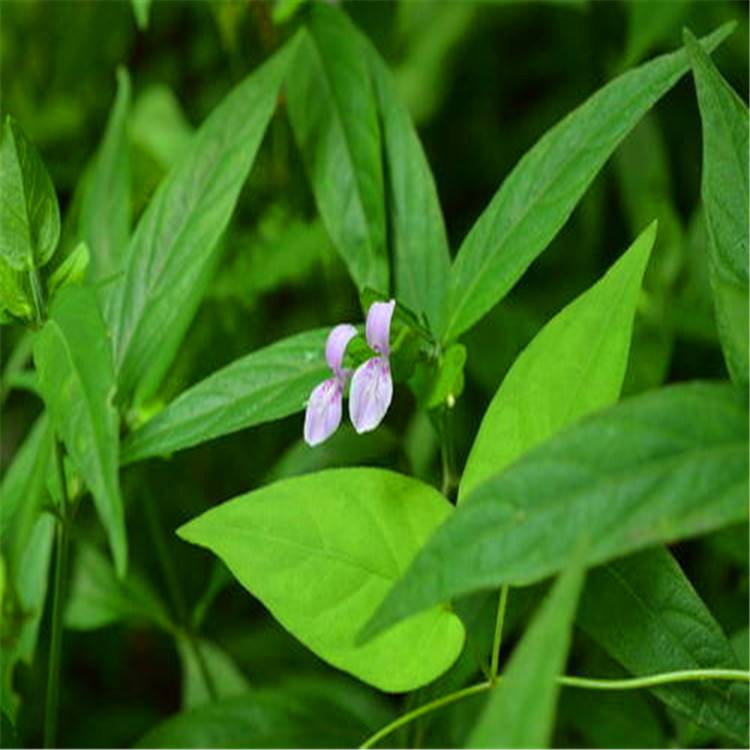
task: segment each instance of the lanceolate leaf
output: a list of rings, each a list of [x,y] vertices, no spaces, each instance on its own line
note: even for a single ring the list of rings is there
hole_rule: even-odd
[[[324,360],[324,347],[329,330],[309,331],[283,340],[239,359],[188,389],[151,420],[132,434],[124,444],[122,458],[125,463],[186,448],[253,425],[287,416],[303,409],[312,389],[331,374]]]
[[[129,75],[123,67],[117,70],[117,94],[109,118],[103,140],[95,156],[82,199],[79,221],[79,237],[87,243],[91,256],[88,276],[93,279],[106,279],[121,267],[128,242],[130,225],[130,179],[129,148],[127,133],[131,94]]]
[[[321,658],[380,689],[395,692],[412,690],[434,679],[454,662],[463,647],[464,631],[459,619],[443,607],[435,607],[402,623],[367,644],[355,645],[356,635],[396,580],[404,573],[417,551],[451,512],[451,504],[434,489],[415,480],[385,470],[361,468],[329,470],[278,482],[213,508],[179,529],[181,538],[210,549],[223,560],[242,585],[259,598],[284,627]]]
[[[385,217],[380,133],[375,99],[365,52],[358,34],[342,11],[323,3],[314,3],[310,9],[310,19],[297,50],[287,83],[288,109],[290,121],[305,164],[320,213],[333,242],[346,263],[353,280],[360,289],[369,286],[385,294],[388,288],[388,265],[385,247]]]
[[[443,217],[432,173],[408,113],[399,99],[389,70],[372,45],[362,37],[368,59],[380,111],[386,161],[387,207],[390,224],[391,250],[395,266],[395,287],[399,301],[418,313],[424,313],[432,330],[437,332],[450,266],[450,257]]]
[[[115,361],[121,398],[126,399],[145,377],[154,388],[167,367],[197,305],[209,271],[213,266],[218,241],[228,222],[276,104],[279,88],[295,45],[293,41],[236,87],[212,113],[196,134],[188,150],[162,183],[138,224],[126,252],[123,276],[108,299],[107,318],[110,328],[115,334]]]
[[[654,549],[590,570],[579,609],[578,622],[584,630],[635,676],[686,669],[740,668],[730,643],[670,553],[664,549]],[[735,683],[703,682],[661,687],[653,691],[665,702],[702,726],[719,732],[742,747],[748,745],[748,685]]]
[[[564,670],[571,639],[572,625],[584,576],[579,554],[560,577],[555,586],[544,601],[512,655],[499,686],[490,697],[469,739],[468,746],[476,748],[534,748],[547,747],[553,730],[557,698],[559,691],[557,678]]]
[[[727,385],[696,383],[669,387],[634,397],[572,426],[531,452],[504,472],[479,485],[421,551],[405,577],[396,584],[366,631],[370,635],[409,615],[458,595],[504,583],[520,585],[536,582],[562,569],[569,550],[584,529],[592,541],[587,550],[587,564],[598,564],[654,544],[694,536],[747,518],[748,466],[747,406],[744,394]]]
[[[459,501],[463,500],[477,485],[505,468],[524,453],[580,417],[614,403],[618,398],[625,374],[633,324],[643,276],[656,234],[656,224],[652,223],[601,280],[571,303],[546,325],[517,359],[487,409],[467,462],[459,489]]]
[[[51,309],[50,317],[34,344],[34,359],[43,396],[54,427],[93,496],[98,513],[108,535],[118,574],[124,575],[127,563],[127,550],[123,508],[119,485],[119,416],[113,405],[115,388],[111,346],[94,292],[91,288],[71,286],[61,291]]]
[[[688,66],[687,53],[682,50],[656,59],[619,77],[601,89],[544,135],[518,163],[466,237],[453,264],[449,291],[445,306],[443,340],[453,339],[468,329],[487,313],[513,286],[532,262],[546,247],[563,225],[591,182],[617,146],[640,119],[686,72]],[[703,41],[707,49],[714,49],[730,32],[730,26],[723,26]]]
[[[60,218],[57,197],[52,182],[37,150],[26,137],[17,122],[8,116],[4,122],[0,139],[0,241],[0,257],[13,269],[24,272],[47,263],[55,251],[60,234]]]
[[[748,229],[750,192],[748,184],[748,145],[749,133],[748,108],[726,82],[692,35],[686,31],[685,40],[693,71],[703,127],[703,143],[702,194],[710,240],[709,264],[719,333],[728,369],[733,380],[744,387],[748,382]]]

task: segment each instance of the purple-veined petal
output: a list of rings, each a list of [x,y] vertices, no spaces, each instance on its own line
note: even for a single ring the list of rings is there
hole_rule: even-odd
[[[392,399],[393,387],[389,363],[387,357],[375,357],[365,362],[356,370],[352,379],[349,397],[349,410],[351,421],[358,433],[366,432],[374,429],[380,424],[388,409]]]
[[[357,333],[356,328],[350,324],[340,324],[332,329],[327,339],[326,346],[326,361],[331,369],[340,379],[344,379],[341,368],[345,352],[349,342]]]
[[[389,356],[389,342],[391,321],[395,306],[395,299],[388,302],[376,302],[372,304],[368,312],[366,324],[366,338],[369,345],[373,350],[379,354]]]
[[[342,389],[339,380],[335,377],[322,382],[313,390],[307,403],[304,427],[304,439],[310,446],[314,446],[326,440],[336,429],[340,423],[342,414]]]

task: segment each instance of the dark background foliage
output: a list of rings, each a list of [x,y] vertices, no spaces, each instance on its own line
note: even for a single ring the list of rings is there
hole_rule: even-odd
[[[417,125],[434,172],[454,250],[517,160],[547,129],[617,73],[658,52],[679,47],[684,24],[700,35],[733,18],[740,26],[713,58],[729,82],[744,96],[748,86],[748,14],[745,2],[683,2],[651,40],[644,36],[663,3],[640,3],[651,11],[616,2],[503,3],[351,2],[343,6],[389,61]],[[124,64],[132,76],[135,107],[130,130],[134,221],[185,139],[225,94],[288,36],[291,24],[275,25],[268,2],[154,2],[148,30],[138,31],[129,2],[2,2],[1,64],[3,113],[13,113],[40,149],[59,194],[63,215],[75,215],[75,190],[102,135],[115,90],[115,69]],[[506,299],[468,335],[467,385],[456,411],[459,466],[466,456],[485,408],[514,357],[548,318],[594,281],[652,218],[661,218],[658,246],[647,283],[655,304],[640,314],[625,392],[697,377],[725,377],[702,260],[705,236],[698,216],[701,135],[692,79],[686,76],[633,134],[594,183],[562,232]],[[273,122],[226,236],[222,263],[154,407],[234,358],[293,332],[361,316],[356,293],[319,220],[282,108]],[[123,481],[133,562],[169,600],[171,592],[150,533],[149,503],[158,506],[159,522],[169,532],[166,553],[179,573],[180,596],[192,607],[220,567],[208,555],[174,538],[170,530],[210,506],[278,476],[324,465],[355,463],[387,465],[439,483],[437,442],[426,420],[415,413],[412,397],[402,387],[383,428],[364,439],[345,431],[317,453],[300,445],[302,422],[299,415],[125,470]],[[172,639],[148,626],[133,622],[85,632],[65,631],[60,735],[68,746],[126,745],[180,705],[181,669]],[[201,629],[231,655],[253,685],[271,684],[288,675],[330,670],[287,635],[248,594],[226,579]],[[570,691],[563,695],[556,741],[561,745],[702,745],[707,737],[644,694],[595,698]],[[676,554],[713,613],[747,658],[748,561],[746,527],[677,546]],[[24,743],[40,743],[48,639],[43,630],[33,669],[21,668],[18,686],[25,697],[18,726]],[[42,403],[32,393],[4,388],[2,462],[5,467]],[[471,718],[471,701],[419,730],[425,743],[450,744]],[[590,642],[578,635],[571,661],[582,670],[615,675],[618,669]],[[96,540],[101,534],[90,506],[79,513],[79,535]],[[3,330],[2,353],[5,362],[21,334],[12,327]],[[582,724],[579,717],[595,703],[602,720]]]

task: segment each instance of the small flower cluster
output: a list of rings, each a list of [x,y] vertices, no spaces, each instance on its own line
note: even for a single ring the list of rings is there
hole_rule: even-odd
[[[333,376],[321,383],[313,390],[307,403],[304,428],[304,439],[311,446],[320,444],[334,433],[341,421],[344,391],[351,377],[349,400],[349,415],[355,430],[359,433],[373,430],[380,424],[390,405],[393,391],[389,357],[390,353],[389,341],[391,321],[395,306],[395,299],[388,302],[374,302],[368,312],[366,324],[366,339],[369,346],[376,354],[358,367],[352,376],[351,370],[343,368],[343,360],[348,344],[357,333],[356,328],[349,324],[340,324],[333,329],[327,339],[325,355]]]

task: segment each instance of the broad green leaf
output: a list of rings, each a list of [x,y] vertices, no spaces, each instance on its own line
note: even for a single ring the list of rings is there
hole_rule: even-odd
[[[124,576],[127,565],[127,546],[123,507],[119,484],[119,415],[113,404],[115,384],[111,345],[98,305],[95,292],[91,288],[71,286],[61,291],[53,303],[49,318],[34,343],[34,358],[41,390],[53,425],[93,496],[97,511],[108,536],[118,575]]]
[[[689,32],[685,30],[684,37],[694,75],[703,129],[703,160],[701,190],[710,242],[709,266],[714,296],[717,324],[727,366],[733,381],[745,387],[748,382],[748,230],[750,193],[748,179],[748,153],[749,131],[748,108],[722,77],[718,70]]]
[[[227,653],[214,643],[205,639],[195,640],[192,644],[187,636],[181,636],[176,640],[182,668],[182,711],[188,710],[212,701],[211,689],[215,690],[217,699],[225,699],[244,694],[251,688],[247,679]],[[203,671],[204,666],[211,682],[211,688],[206,683],[206,677]],[[203,668],[199,659],[203,661]]]
[[[587,565],[599,564],[655,544],[695,536],[748,518],[748,440],[746,395],[725,384],[694,383],[667,387],[632,398],[573,425],[526,455],[504,472],[479,485],[421,551],[405,577],[396,584],[363,635],[371,635],[409,615],[459,595],[501,584],[528,585],[562,569],[569,550],[585,527],[592,541],[587,550]]]
[[[183,393],[152,419],[129,436],[123,447],[122,460],[127,463],[189,447],[258,424],[287,416],[303,409],[312,389],[331,374],[325,362],[324,351],[328,330],[315,330],[287,338],[239,359],[209,376]]]
[[[80,544],[73,569],[65,613],[65,626],[77,630],[90,630],[106,626],[123,620],[152,623],[168,631],[172,628],[169,615],[159,597],[147,582],[130,567],[126,579],[118,578],[109,560],[92,544],[84,542]]]
[[[687,669],[727,668],[738,669],[739,665],[728,640],[674,559],[666,549],[654,549],[590,570],[579,608],[578,622],[585,631],[635,676]],[[720,733],[741,746],[748,745],[748,686],[742,683],[697,682],[658,688],[653,691],[660,699],[702,726]]]
[[[602,88],[545,134],[521,159],[467,235],[453,264],[443,320],[443,341],[456,338],[483,317],[514,285],[533,261],[547,246],[564,224],[589,185],[616,147],[641,118],[685,73],[688,67],[687,53],[682,50],[655,59],[621,76]],[[725,25],[702,42],[708,50],[714,48],[731,32],[731,25]]]
[[[53,273],[50,277],[48,283],[48,292],[51,297],[56,291],[69,285],[84,282],[90,261],[90,255],[88,247],[85,242],[81,242],[75,248]]]
[[[117,92],[102,141],[93,160],[82,197],[78,226],[78,235],[88,246],[91,253],[90,279],[106,279],[121,268],[128,242],[130,227],[130,173],[129,150],[127,127],[130,107],[131,91],[129,75],[124,67],[117,70]]]
[[[573,622],[585,572],[580,559],[574,559],[561,575],[541,606],[512,655],[499,685],[489,699],[469,739],[468,747],[509,748],[526,748],[547,747],[552,736],[559,686],[556,678],[563,673],[570,645]]]
[[[656,235],[655,221],[638,238],[604,277],[555,316],[536,336],[515,361],[487,410],[472,448],[459,487],[459,502],[463,501],[480,483],[502,470],[526,452],[582,416],[613,404],[618,399],[626,371],[632,328],[644,273]]]
[[[52,433],[46,416],[37,419],[4,475],[0,487],[0,551],[5,564],[6,585],[4,595],[0,603],[0,633],[3,645],[0,693],[0,704],[11,719],[15,718],[20,701],[15,691],[13,676],[16,665],[20,660],[30,665],[33,659],[47,591],[48,573],[54,534],[54,519],[42,511],[46,496],[45,479],[51,466],[52,450]]]
[[[432,330],[437,331],[450,267],[450,257],[444,221],[432,173],[406,108],[399,100],[389,70],[373,46],[363,37],[363,43],[366,52],[381,116],[384,150],[386,161],[387,206],[390,225],[391,250],[394,261],[395,287],[398,300],[419,314],[424,313]]]
[[[9,116],[5,119],[0,140],[0,227],[0,257],[14,270],[24,272],[43,266],[50,260],[57,246],[60,234],[60,218],[58,202],[53,184],[37,150],[27,138],[16,121]]]
[[[106,311],[110,329],[115,333],[115,358],[120,398],[127,399],[139,385],[139,398],[150,395],[169,365],[196,308],[217,258],[218,241],[228,223],[241,188],[246,179],[276,104],[279,88],[295,43],[292,41],[236,87],[214,110],[195,135],[190,147],[161,184],[138,224],[125,253],[124,273],[110,295]]]
[[[388,263],[385,246],[385,216],[381,140],[376,103],[365,51],[355,28],[341,10],[322,3],[314,3],[311,7],[305,33],[300,41],[286,83],[287,103],[290,122],[305,164],[321,217],[358,288],[371,287],[385,293],[388,289]]]
[[[275,687],[255,690],[244,695],[206,704],[168,719],[150,731],[137,743],[136,747],[224,748],[355,747],[366,737],[390,719],[391,715],[372,694],[361,686],[333,678],[310,678],[296,677]]]
[[[288,631],[324,660],[387,692],[409,691],[434,679],[454,662],[463,647],[464,633],[460,620],[444,607],[435,607],[400,624],[365,645],[355,645],[355,637],[395,581],[401,577],[420,548],[451,511],[451,505],[439,492],[413,479],[384,470],[363,468],[330,470],[278,482],[215,507],[177,530],[181,538],[217,553],[244,587],[257,597]]]

